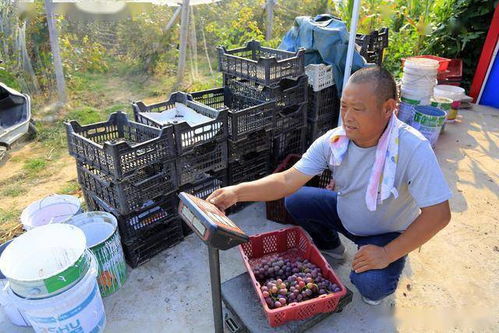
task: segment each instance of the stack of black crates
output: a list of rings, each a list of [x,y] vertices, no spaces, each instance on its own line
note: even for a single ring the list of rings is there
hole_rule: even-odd
[[[304,49],[290,52],[263,47],[253,40],[244,47],[230,50],[218,47],[219,70],[223,73],[223,87],[189,93],[175,92],[166,101],[149,105],[139,101],[132,103],[134,122],[121,112],[113,113],[108,121],[84,126],[74,121],[66,123],[69,153],[77,159],[78,179],[89,209],[107,211],[117,217],[124,250],[129,265],[133,267],[143,263],[161,251],[181,241],[190,231],[178,216],[178,192],[187,192],[204,199],[215,190],[225,186],[258,179],[267,175],[289,154],[302,154],[305,150],[311,126],[319,126],[324,119],[322,107],[332,102],[308,87],[309,81],[304,69]],[[226,213],[233,213],[244,206],[239,204]]]
[[[182,228],[177,216],[175,202],[178,183],[175,161],[176,155],[173,128],[160,129],[130,121],[124,113],[118,112],[111,115],[108,121],[82,126],[78,122],[72,121],[66,124],[69,154],[76,158],[78,178],[89,210],[97,210],[109,212],[117,217],[119,229],[126,258],[130,266],[135,267],[165,249],[178,243],[183,239]]]
[[[223,47],[218,47],[218,55],[219,69],[223,74],[224,87],[234,94],[257,100],[261,100],[274,103],[271,115],[262,125],[258,124],[252,128],[252,134],[244,137],[229,138],[229,151],[235,159],[229,162],[229,173],[232,177],[232,183],[256,179],[271,172],[288,154],[295,153],[300,154],[305,150],[307,129],[307,78],[304,71],[304,56],[305,50],[301,49],[296,52],[291,52],[264,47],[259,42],[251,41],[244,47],[228,50]],[[269,158],[267,167],[263,170],[263,153],[258,151],[265,151]],[[250,166],[255,167],[261,165],[255,172],[249,171]]]
[[[215,190],[228,184],[227,175],[227,163],[228,153],[227,140],[229,128],[227,109],[217,107],[215,94],[211,92],[204,92],[200,93],[206,100],[200,101],[195,99],[193,95],[180,92],[172,93],[168,101],[147,105],[142,102],[136,102],[132,104],[135,120],[138,122],[159,128],[173,128],[176,149],[175,164],[177,174],[178,188],[175,195],[176,199],[179,192],[187,192],[204,199]],[[158,115],[169,110],[178,110],[182,105],[204,118],[203,122],[191,125],[188,119],[177,123],[164,122],[158,121]],[[188,235],[192,230],[182,222],[183,235]],[[178,199],[173,205],[178,206]]]
[[[309,98],[307,118],[308,126],[307,144],[309,145],[319,137],[338,125],[340,105],[339,97],[332,73],[332,66],[323,64],[312,64],[305,67],[309,82],[309,90],[308,94]]]
[[[360,46],[360,55],[364,57],[368,63],[373,63],[381,66],[383,59],[383,55],[384,49],[388,47],[389,39],[389,28],[382,28],[379,30],[375,30],[370,33],[366,35],[362,34],[356,34],[356,44]]]

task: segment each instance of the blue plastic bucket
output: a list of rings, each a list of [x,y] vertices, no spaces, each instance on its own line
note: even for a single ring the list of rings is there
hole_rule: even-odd
[[[411,126],[414,115],[414,105],[404,102],[400,102],[399,106],[398,119]]]
[[[420,131],[420,133],[428,139],[433,147],[434,147],[437,141],[442,127],[445,121],[446,116],[446,112],[436,107],[431,106],[427,105],[419,105],[414,107],[415,112],[411,126]]]

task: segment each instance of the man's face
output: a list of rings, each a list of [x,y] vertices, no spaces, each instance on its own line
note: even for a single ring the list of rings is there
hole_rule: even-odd
[[[396,102],[392,99],[384,103],[380,103],[373,91],[373,89],[369,83],[348,83],[344,89],[341,101],[341,116],[347,137],[361,147],[368,147],[376,145],[378,140],[385,128],[388,120],[391,115],[392,105]]]

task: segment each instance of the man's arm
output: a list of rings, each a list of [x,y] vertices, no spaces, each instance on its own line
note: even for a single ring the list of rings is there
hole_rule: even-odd
[[[232,186],[224,187],[213,192],[207,199],[207,200],[223,210],[228,208],[238,202],[251,201],[271,201],[280,199],[289,195],[295,192],[309,181],[313,177],[305,174],[293,167],[288,170],[270,175],[255,181],[242,183]]]
[[[393,262],[421,246],[429,240],[449,223],[451,218],[451,214],[448,201],[421,209],[421,213],[407,229],[398,237],[383,247],[379,247],[374,245],[368,245],[361,247],[355,256],[352,265],[353,270],[358,273],[373,269],[383,269]]]

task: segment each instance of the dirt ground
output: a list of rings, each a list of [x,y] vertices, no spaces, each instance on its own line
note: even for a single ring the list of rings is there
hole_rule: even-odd
[[[458,121],[447,126],[436,147],[436,151],[440,164],[453,193],[451,201],[452,221],[447,227],[419,250],[410,254],[397,291],[376,308],[365,304],[347,279],[355,249],[353,244],[346,242],[348,259],[346,263],[333,266],[344,283],[355,292],[353,300],[342,313],[333,315],[312,328],[309,332],[499,332],[499,229],[497,204],[499,196],[499,110],[475,105],[473,110],[461,110]],[[106,332],[212,332],[212,323],[207,264],[207,250],[192,234],[184,242],[162,253],[146,264],[130,272],[129,280],[120,291],[104,300],[108,320]],[[68,157],[64,157],[49,179],[9,202],[0,201],[0,209],[8,209],[14,205],[21,209],[31,201],[55,192],[65,182],[75,178],[74,162]],[[264,204],[255,204],[232,216],[233,220],[249,234],[277,229],[283,226],[264,219]],[[234,248],[221,254],[222,280],[226,280],[244,272],[239,254]],[[20,168],[13,159],[0,167],[0,182],[15,174]],[[0,332],[26,332],[30,330],[13,327],[0,310]],[[28,146],[11,155],[31,154]]]

